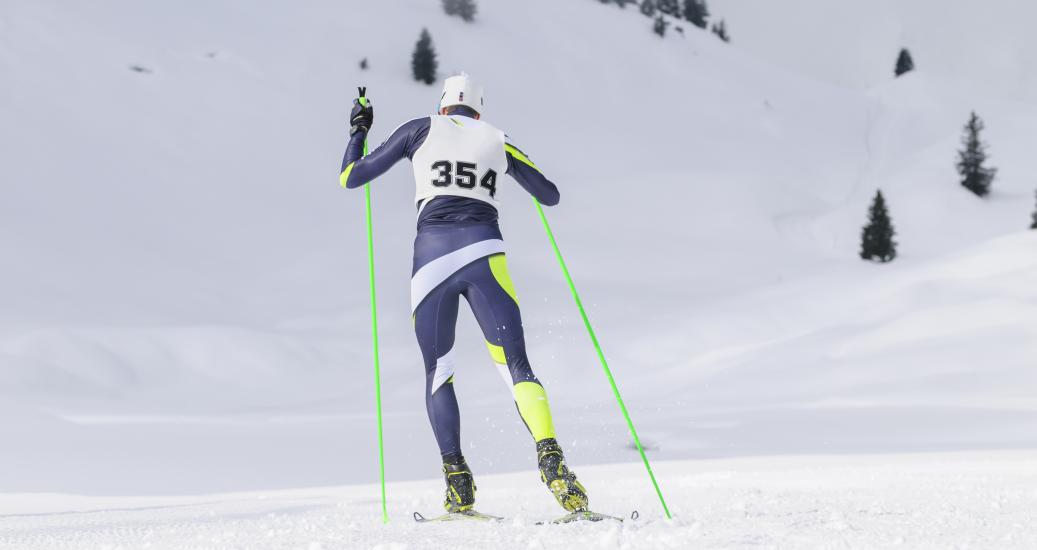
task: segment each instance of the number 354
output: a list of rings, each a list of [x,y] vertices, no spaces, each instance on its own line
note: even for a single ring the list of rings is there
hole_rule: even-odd
[[[439,187],[445,187],[455,184],[462,189],[474,189],[477,181],[477,164],[459,161],[455,163],[450,161],[441,160],[432,163],[432,169],[437,171],[437,178],[432,180],[432,185]],[[478,181],[479,186],[488,189],[490,196],[495,197],[497,173],[490,168]]]

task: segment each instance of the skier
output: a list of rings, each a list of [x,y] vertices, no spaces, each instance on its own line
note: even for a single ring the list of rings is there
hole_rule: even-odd
[[[445,509],[450,513],[473,511],[476,487],[470,470],[461,451],[459,410],[453,386],[455,363],[452,351],[460,296],[467,300],[484,336],[491,357],[510,388],[521,417],[535,441],[541,478],[562,507],[571,512],[587,510],[587,492],[567,465],[556,437],[545,391],[534,374],[527,357],[516,293],[507,269],[503,239],[499,229],[496,192],[500,175],[508,174],[541,203],[550,206],[559,203],[559,190],[520,149],[511,144],[503,132],[480,118],[483,111],[483,88],[464,73],[446,79],[437,114],[414,119],[398,127],[382,145],[364,157],[362,148],[373,123],[373,108],[367,98],[358,98],[352,105],[350,139],[341,165],[340,184],[347,188],[357,188],[385,173],[402,158],[411,159],[416,186],[417,233],[414,245],[411,298],[414,327],[426,370],[426,408],[441,453],[446,485]]]

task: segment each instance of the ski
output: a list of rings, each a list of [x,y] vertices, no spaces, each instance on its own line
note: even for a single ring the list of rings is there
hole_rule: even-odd
[[[449,513],[434,517],[426,517],[417,511],[413,513],[414,520],[419,523],[454,521],[503,521],[503,517],[486,514],[473,510]],[[617,517],[585,510],[571,513],[553,520],[539,521],[535,525],[562,524],[584,521],[595,522],[607,520],[623,522],[624,518]],[[631,520],[637,520],[640,514],[636,510],[629,515]]]
[[[537,522],[537,525],[554,524],[563,524],[584,521],[597,522],[607,520],[623,522],[623,518],[603,514],[586,510],[582,510],[568,514],[553,520]],[[631,520],[636,520],[639,516],[639,512],[633,511],[630,517]]]
[[[481,513],[474,510],[467,510],[467,511],[447,513],[436,517],[426,517],[418,512],[413,513],[414,520],[419,523],[451,521],[502,521],[504,518],[497,516]]]

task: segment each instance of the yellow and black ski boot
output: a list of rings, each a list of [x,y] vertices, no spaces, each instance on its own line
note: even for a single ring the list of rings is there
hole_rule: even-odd
[[[450,513],[466,512],[472,509],[474,505],[476,486],[470,469],[462,458],[457,464],[443,463],[443,470],[447,486],[445,495],[444,508]]]
[[[569,512],[583,511],[587,509],[589,500],[585,489],[577,479],[575,474],[567,468],[561,448],[554,438],[548,438],[537,442],[538,462],[542,480],[562,507]]]

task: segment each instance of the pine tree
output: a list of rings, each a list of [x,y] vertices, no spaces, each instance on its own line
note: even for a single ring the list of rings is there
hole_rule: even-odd
[[[881,262],[890,262],[896,257],[896,242],[894,241],[895,231],[891,221],[884,197],[879,189],[876,194],[869,209],[869,222],[862,230],[860,258],[867,260],[877,260]]]
[[[656,7],[655,0],[642,0],[640,7],[641,13],[649,17],[653,17],[656,12]]]
[[[477,12],[477,6],[474,0],[442,0],[443,9],[446,14],[452,16],[459,16],[467,22],[472,22]]]
[[[1035,209],[1032,215],[1032,222],[1030,228],[1031,229],[1037,229],[1037,206],[1035,206]],[[1037,193],[1034,194],[1037,195]]]
[[[477,6],[474,0],[458,0],[458,14],[465,22],[473,22],[477,11]]]
[[[996,168],[988,168],[983,165],[987,158],[986,151],[986,145],[981,140],[979,134],[985,127],[982,121],[973,111],[966,125],[962,143],[965,148],[959,152],[959,160],[957,164],[957,169],[962,178],[960,184],[978,196],[983,197],[989,193],[991,184],[997,172]]]
[[[656,0],[657,7],[660,12],[675,17],[680,17],[680,5],[679,0]]]
[[[368,59],[365,57],[360,61],[359,66],[361,70],[367,70],[369,65],[368,63]]]
[[[430,85],[436,81],[438,64],[431,37],[427,29],[423,29],[414,50],[412,57],[412,70],[414,79]]]
[[[898,77],[915,69],[914,63],[909,51],[905,48],[900,51],[897,59],[895,69],[895,76]]]
[[[683,13],[684,18],[698,27],[703,29],[707,29],[707,20],[709,16],[709,12],[705,0],[684,0]]]
[[[719,23],[713,23],[711,31],[716,35],[725,43],[730,42],[730,38],[727,32],[725,20],[720,20]]]
[[[660,37],[664,37],[669,23],[659,14],[654,21],[653,28],[654,32],[660,36]]]

